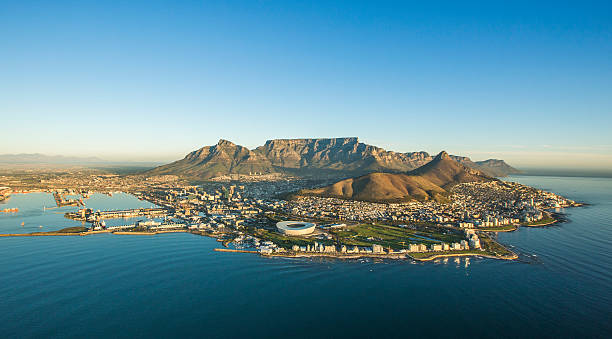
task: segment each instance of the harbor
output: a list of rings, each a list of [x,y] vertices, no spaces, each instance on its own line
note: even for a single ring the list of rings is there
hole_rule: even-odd
[[[171,211],[164,208],[143,208],[127,209],[115,210],[95,211],[90,208],[84,208],[74,212],[66,212],[65,217],[70,219],[89,222],[94,222],[106,219],[124,218],[143,217],[166,217]]]

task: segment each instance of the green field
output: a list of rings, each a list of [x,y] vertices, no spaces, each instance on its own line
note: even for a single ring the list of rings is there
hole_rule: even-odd
[[[331,232],[337,239],[339,244],[362,246],[370,246],[373,244],[378,244],[388,248],[389,247],[395,250],[408,248],[409,243],[416,244],[416,243],[429,245],[434,243],[445,242],[449,243],[458,242],[463,239],[462,235],[456,231],[441,229],[437,232],[430,232],[377,224],[362,224],[337,231],[333,230]]]
[[[550,224],[556,222],[556,219],[548,216],[546,217],[545,217],[541,220],[533,222],[525,223],[527,222],[521,224],[523,225],[526,226],[538,226]]]
[[[512,231],[517,229],[518,227],[514,225],[502,225],[504,226],[492,227],[478,228],[475,230],[482,231]]]
[[[267,229],[257,228],[251,228],[246,232],[265,241],[271,241],[283,248],[290,249],[294,245],[303,246],[312,245],[316,242],[327,244],[368,247],[376,244],[395,250],[408,249],[410,244],[422,244],[429,245],[442,242],[451,244],[465,239],[463,231],[458,229],[438,226],[428,223],[420,223],[409,228],[404,228],[397,226],[372,223],[364,223],[350,226],[339,229],[334,229],[326,231],[333,236],[333,240],[322,240],[299,236],[288,236],[278,233],[272,226]],[[492,256],[509,257],[514,254],[488,236],[485,232],[480,232],[480,239],[483,250],[468,250],[420,253],[411,253],[416,258],[426,258],[441,254],[479,254]],[[271,223],[286,219],[278,216],[268,216]],[[514,226],[505,226],[496,229],[513,229]]]
[[[487,235],[481,233],[479,237],[481,245],[485,253],[490,255],[497,256],[512,256],[515,254],[491,238]]]

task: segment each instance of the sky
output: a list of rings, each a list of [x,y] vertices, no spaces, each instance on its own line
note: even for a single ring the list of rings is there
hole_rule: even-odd
[[[171,161],[203,146],[215,144],[221,138],[252,148],[274,138],[333,137],[356,136],[363,142],[402,152],[425,150],[433,154],[443,150],[475,159],[500,158],[517,167],[612,168],[612,1],[578,1],[440,1],[218,1],[0,1],[0,154],[29,153],[75,156],[94,156],[113,161]]]

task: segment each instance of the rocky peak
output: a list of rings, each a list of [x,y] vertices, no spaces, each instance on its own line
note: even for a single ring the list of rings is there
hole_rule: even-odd
[[[216,145],[222,147],[233,147],[237,145],[232,142],[224,139],[220,139]]]
[[[230,173],[270,173],[275,171],[293,173],[300,175],[317,175],[321,174],[342,176],[357,175],[375,172],[408,172],[424,166],[428,168],[438,164],[443,166],[476,168],[491,173],[490,169],[501,174],[513,169],[501,161],[491,160],[476,164],[463,157],[451,156],[443,150],[434,159],[426,152],[413,152],[403,153],[388,151],[382,148],[360,142],[357,137],[343,137],[340,138],[280,139],[268,140],[264,145],[252,150],[221,138],[215,145],[203,147],[190,153],[183,159],[167,165],[161,166],[149,172],[160,174],[181,174],[194,177],[207,178]]]
[[[442,151],[434,158],[436,159],[443,160],[447,159],[451,159],[449,155],[446,151]]]
[[[345,137],[343,138],[315,138],[293,139],[277,139],[267,140],[265,144],[264,143],[264,148],[269,149],[276,147],[298,146],[313,144],[343,145],[350,144],[356,144],[359,142],[357,137]]]

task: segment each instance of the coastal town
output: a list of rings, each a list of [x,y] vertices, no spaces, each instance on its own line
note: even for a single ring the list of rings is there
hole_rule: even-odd
[[[20,183],[18,179],[3,177],[1,184],[14,184],[15,188],[3,187],[3,193],[41,191],[54,195],[57,206],[74,206],[76,211],[66,213],[64,217],[86,223],[84,228],[73,228],[63,234],[72,234],[76,229],[80,235],[103,233],[134,234],[152,234],[174,232],[187,232],[217,238],[224,246],[223,251],[252,252],[267,256],[287,256],[306,257],[321,256],[345,258],[375,257],[429,260],[437,257],[474,255],[513,260],[517,255],[494,240],[495,232],[511,231],[523,226],[538,226],[550,224],[559,220],[553,210],[580,205],[575,202],[555,194],[508,181],[500,181],[462,183],[454,186],[448,202],[424,201],[412,201],[399,203],[382,203],[320,197],[287,195],[303,188],[326,183],[290,178],[271,180],[236,182],[230,180],[193,185],[170,176],[148,178],[89,173],[41,178],[38,183]],[[88,208],[86,198],[95,193],[111,194],[120,190],[157,206],[153,208],[99,211]],[[313,225],[304,230],[283,231],[278,225],[288,221]],[[107,225],[108,219],[141,218],[130,223]]]

